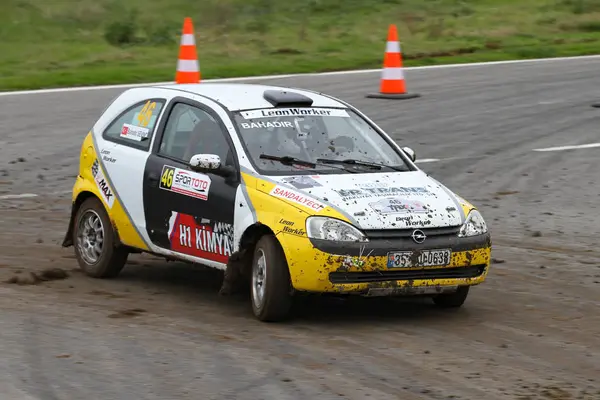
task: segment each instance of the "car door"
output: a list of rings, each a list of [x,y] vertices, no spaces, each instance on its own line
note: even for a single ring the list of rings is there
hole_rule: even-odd
[[[158,128],[153,150],[147,161],[144,176],[144,209],[147,233],[153,243],[161,248],[205,260],[225,264],[233,251],[234,211],[236,191],[239,184],[239,168],[234,147],[225,126],[217,113],[206,104],[183,98],[175,98],[165,111],[165,117]],[[202,173],[193,171],[188,164],[194,154],[217,154],[221,159],[221,163],[234,168],[236,173],[228,178],[212,172]]]
[[[132,238],[122,233],[119,238],[125,243],[134,247],[147,240],[144,225],[145,217],[141,208],[144,170],[150,151],[151,142],[159,119],[167,101],[165,97],[157,97],[157,91],[141,90],[126,94],[109,106],[107,114],[116,114],[115,118],[107,123],[105,129],[96,136],[97,154],[99,164],[105,172],[110,184],[110,198],[105,198],[110,206],[112,199],[118,197],[125,211],[126,215],[124,220],[118,221],[120,226],[133,225],[140,236],[139,238]]]

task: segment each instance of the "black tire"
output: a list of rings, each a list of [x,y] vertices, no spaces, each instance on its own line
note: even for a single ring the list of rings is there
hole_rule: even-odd
[[[116,247],[115,233],[109,218],[101,201],[95,197],[90,197],[83,202],[77,211],[73,224],[73,242],[78,263],[83,272],[90,277],[99,278],[113,278],[119,275],[127,260],[129,253],[125,247]],[[98,217],[101,222],[101,226],[103,234],[102,248],[99,255],[95,261],[88,258],[85,251],[82,248],[83,243],[78,240],[78,236],[83,227],[81,225],[84,218],[94,218]]]
[[[436,306],[443,308],[457,308],[462,306],[466,300],[469,294],[470,286],[460,286],[455,293],[448,293],[437,295],[433,297],[433,301]]]
[[[289,316],[292,303],[292,289],[287,260],[279,243],[273,235],[269,234],[261,237],[255,247],[251,268],[250,291],[253,312],[256,318],[264,322],[275,322],[283,320]],[[257,274],[262,270],[259,266],[258,260],[264,255],[266,261],[263,276],[263,281],[264,293],[260,299],[255,289],[257,280]]]

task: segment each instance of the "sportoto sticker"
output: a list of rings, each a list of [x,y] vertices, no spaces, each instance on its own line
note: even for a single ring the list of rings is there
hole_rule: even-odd
[[[275,186],[270,193],[273,196],[286,199],[293,202],[304,206],[312,209],[316,211],[322,210],[325,206],[324,204],[296,192],[279,186]]]
[[[208,175],[202,174],[165,165],[162,171],[159,187],[162,189],[167,190],[203,200],[208,200],[211,183],[211,179]]]

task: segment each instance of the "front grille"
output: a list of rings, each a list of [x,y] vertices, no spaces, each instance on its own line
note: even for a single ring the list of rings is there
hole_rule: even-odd
[[[442,268],[432,268],[417,270],[407,270],[356,272],[333,272],[329,274],[330,281],[335,284],[340,284],[361,283],[406,280],[439,279],[449,279],[474,278],[482,275],[485,270],[486,264],[464,267]]]
[[[388,229],[382,230],[365,230],[364,232],[369,239],[387,239],[410,238],[415,229],[422,231],[428,237],[453,236],[457,235],[461,227],[459,226],[452,226],[454,227],[431,228]]]

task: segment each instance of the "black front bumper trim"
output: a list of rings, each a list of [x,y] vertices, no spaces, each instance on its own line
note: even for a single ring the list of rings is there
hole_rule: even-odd
[[[388,252],[403,251],[416,251],[434,249],[450,249],[454,252],[463,252],[491,246],[491,235],[488,233],[481,235],[462,238],[455,235],[428,236],[422,244],[415,243],[411,238],[402,237],[386,239],[382,238],[371,239],[370,241],[365,243],[357,242],[352,242],[334,241],[318,239],[309,239],[314,248],[326,253],[334,255],[351,256],[387,256]]]

